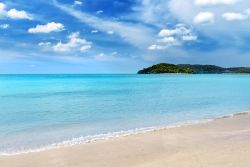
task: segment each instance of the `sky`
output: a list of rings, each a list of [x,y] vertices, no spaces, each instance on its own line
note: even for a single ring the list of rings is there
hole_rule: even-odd
[[[212,64],[225,67],[240,66],[250,66],[250,0],[244,0],[31,0],[27,1],[13,0],[0,0],[0,73],[124,73],[136,73],[139,69],[161,62],[177,64]]]

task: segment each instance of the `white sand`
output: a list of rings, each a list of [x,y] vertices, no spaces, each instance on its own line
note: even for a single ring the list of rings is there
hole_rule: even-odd
[[[204,124],[193,125],[170,129],[163,130],[113,139],[88,144],[78,145],[62,148],[33,153],[10,156],[0,156],[0,167],[231,167],[250,167],[250,114],[241,114],[233,117],[220,119]]]

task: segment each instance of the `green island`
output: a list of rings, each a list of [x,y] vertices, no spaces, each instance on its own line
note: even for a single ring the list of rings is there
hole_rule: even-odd
[[[184,64],[177,64],[179,65],[164,63],[160,63],[147,68],[141,69],[143,70],[138,71],[138,74],[157,74],[172,73],[176,73],[195,74],[214,74],[233,73],[241,73],[250,74],[250,67],[239,67],[225,68],[213,65],[202,65],[196,64],[198,65]]]

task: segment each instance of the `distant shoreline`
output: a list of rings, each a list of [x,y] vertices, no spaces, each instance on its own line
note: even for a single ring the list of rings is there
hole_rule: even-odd
[[[137,72],[139,74],[157,74],[176,73],[196,74],[225,74],[229,73],[236,74],[250,74],[250,67],[235,67],[225,68],[213,65],[198,65],[184,64],[180,64],[176,65],[174,64],[160,63],[147,68],[142,69]]]

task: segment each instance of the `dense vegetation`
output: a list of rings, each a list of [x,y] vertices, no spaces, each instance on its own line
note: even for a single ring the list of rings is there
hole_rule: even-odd
[[[225,68],[213,65],[199,65],[181,64],[178,65],[163,63],[160,64],[154,65],[150,67],[142,69],[143,70],[138,71],[138,74],[152,74],[171,73],[178,73],[197,74],[213,74],[232,73],[250,73],[250,67],[243,67]]]
[[[172,64],[163,63],[155,65],[154,65],[148,68],[144,68],[144,69],[139,71],[138,74],[151,74],[168,73],[193,73],[192,69],[191,69],[187,67],[180,67],[176,65]]]
[[[236,67],[234,68],[229,68],[225,69],[229,72],[238,73],[250,73],[250,67]]]
[[[193,73],[196,74],[217,74],[224,73],[225,71],[225,69],[221,67],[213,65],[195,65],[185,64],[181,64],[177,66],[184,67],[192,69]]]

